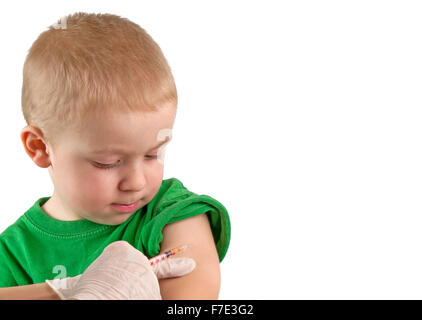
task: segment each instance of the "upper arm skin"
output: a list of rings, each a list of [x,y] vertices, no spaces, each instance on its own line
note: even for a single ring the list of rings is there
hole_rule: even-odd
[[[186,244],[190,246],[183,252],[174,257],[189,257],[195,260],[196,266],[192,272],[184,276],[159,280],[160,288],[162,299],[218,299],[220,287],[220,270],[219,259],[208,219],[205,213],[166,225],[163,230],[163,239],[161,243],[161,253],[177,246]]]

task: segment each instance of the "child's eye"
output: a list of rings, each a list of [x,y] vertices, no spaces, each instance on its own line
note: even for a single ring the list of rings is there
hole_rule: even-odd
[[[95,166],[101,169],[110,169],[116,167],[119,163],[120,161],[114,164],[105,164],[93,161],[94,166]],[[157,159],[158,157],[158,155],[147,155],[146,157],[151,160],[153,159]]]
[[[116,164],[104,164],[96,162],[93,162],[94,166],[95,166],[101,169],[109,169],[113,168],[117,166],[117,162]]]

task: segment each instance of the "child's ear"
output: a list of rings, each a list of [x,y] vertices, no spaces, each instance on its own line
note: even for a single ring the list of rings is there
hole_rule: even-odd
[[[37,127],[29,125],[22,129],[20,134],[23,145],[26,152],[34,162],[37,165],[42,168],[48,168],[51,164],[50,154],[48,154],[47,147],[44,141],[44,137],[42,131]]]

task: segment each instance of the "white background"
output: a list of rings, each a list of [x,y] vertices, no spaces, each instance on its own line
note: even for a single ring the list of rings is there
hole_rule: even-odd
[[[161,47],[174,73],[180,99],[172,143],[167,147],[165,178],[177,177],[194,193],[211,195],[225,205],[231,217],[232,233],[230,248],[222,264],[221,299],[422,299],[421,210],[422,172],[421,168],[422,4],[418,1],[121,1],[55,1],[2,3],[0,26],[1,47],[0,74],[2,98],[0,111],[1,159],[1,196],[0,232],[10,225],[41,197],[51,195],[53,187],[47,171],[36,166],[24,151],[19,134],[25,123],[20,109],[23,62],[30,47],[40,33],[63,16],[74,12],[111,13],[126,17],[146,29]]]

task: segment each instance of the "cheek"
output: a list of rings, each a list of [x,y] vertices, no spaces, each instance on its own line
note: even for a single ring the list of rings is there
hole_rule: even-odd
[[[163,177],[163,166],[161,165],[157,165],[154,169],[149,172],[148,177],[148,182],[149,200],[147,201],[151,201],[159,190],[161,186]]]
[[[112,196],[113,176],[111,173],[107,174],[100,172],[95,168],[91,168],[85,165],[79,165],[70,170],[65,174],[66,180],[65,187],[67,195],[73,203],[85,208],[93,208],[104,203],[109,201]]]
[[[98,198],[105,197],[109,194],[114,184],[112,180],[112,175],[100,174],[102,173],[92,172],[88,172],[84,177],[83,187],[81,188],[82,192],[90,197],[94,197]]]
[[[163,175],[164,168],[162,164],[159,163],[159,161],[156,161],[153,168],[150,171],[150,177],[152,181],[154,181],[161,180]]]

